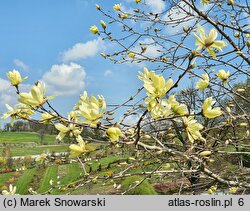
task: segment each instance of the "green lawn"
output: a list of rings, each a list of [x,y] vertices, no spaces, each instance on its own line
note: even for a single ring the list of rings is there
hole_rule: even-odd
[[[71,164],[67,164],[67,172],[65,177],[61,179],[61,184],[69,184],[71,182],[75,181],[80,175],[80,174],[84,172],[83,169],[82,170],[79,166],[79,163],[75,163]]]
[[[84,172],[82,168],[80,168],[79,163],[72,163],[74,164],[69,164],[63,165],[63,167],[67,167],[64,169],[66,169],[65,176],[62,176],[59,180],[62,185],[66,185],[71,183],[72,182],[76,181],[80,175],[80,174]],[[60,190],[56,189],[54,190],[53,190],[52,194],[56,195],[58,194],[62,194],[62,192]],[[61,166],[60,166],[58,168],[58,172],[59,174],[59,170]]]
[[[19,177],[19,178],[15,185],[17,188],[17,194],[22,194],[20,195],[24,194],[23,195],[28,193],[29,185],[31,182],[37,170],[36,168],[32,168],[34,169],[29,169],[24,171],[23,175]]]
[[[32,147],[26,147],[22,148],[18,147],[14,148],[11,148],[12,156],[18,156],[33,155],[42,154],[40,153],[47,152],[51,153],[54,152],[65,152],[69,151],[69,149],[68,145],[64,145],[52,146],[47,145],[45,146],[39,146],[31,148]],[[0,148],[0,155],[2,152],[3,148]]]
[[[100,163],[102,166],[103,167],[107,167],[108,164],[114,161],[124,158],[124,159],[127,158],[128,158],[128,156],[120,155],[112,155],[114,156],[109,156],[101,159],[98,161],[91,161],[86,163],[91,163],[92,169],[93,170],[97,170],[99,166]],[[115,166],[118,164],[113,164],[113,166]]]
[[[57,177],[58,167],[57,165],[55,166],[49,166],[46,170],[45,172],[39,188],[38,191],[38,193],[42,193],[49,190],[51,186],[49,183],[49,182],[51,179],[55,181],[57,181]]]
[[[80,187],[76,189],[71,192],[70,191],[70,195],[102,195],[110,195],[111,193],[115,193],[115,187],[114,189],[113,184],[109,184],[103,185],[102,183],[94,184],[91,183],[83,187]]]
[[[12,172],[8,173],[0,174],[0,187],[1,189],[3,185],[7,182],[10,177],[14,175],[15,172]]]
[[[0,135],[0,143],[21,143],[30,142],[34,142],[39,144],[40,142],[40,136],[38,133],[32,132],[1,132]],[[48,144],[52,144],[55,142],[56,136],[54,135],[45,135],[43,142]]]

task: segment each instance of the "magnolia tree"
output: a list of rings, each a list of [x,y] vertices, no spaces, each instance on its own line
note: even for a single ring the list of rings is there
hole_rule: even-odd
[[[115,181],[133,175],[143,175],[143,179],[128,188],[130,190],[137,187],[145,180],[154,177],[158,182],[173,176],[181,181],[189,181],[192,192],[208,188],[209,193],[213,193],[219,186],[232,192],[250,190],[250,179],[245,176],[249,173],[244,167],[244,156],[250,155],[249,144],[249,113],[237,103],[237,99],[249,103],[250,99],[244,97],[244,88],[235,88],[234,84],[247,79],[250,73],[249,68],[250,34],[249,19],[250,9],[247,0],[238,1],[228,0],[171,0],[167,2],[169,8],[157,13],[152,11],[145,0],[134,0],[133,8],[128,9],[122,4],[114,4],[113,11],[96,4],[96,10],[104,16],[99,25],[90,26],[90,32],[102,37],[106,43],[113,43],[117,51],[101,53],[101,56],[115,63],[132,63],[129,68],[139,70],[138,78],[141,82],[141,87],[126,100],[119,105],[111,107],[107,106],[104,96],[89,96],[85,91],[65,118],[49,102],[55,97],[46,95],[44,83],[38,82],[31,88],[30,92],[23,92],[18,87],[26,78],[21,77],[18,71],[14,70],[6,74],[17,93],[19,104],[12,107],[7,104],[8,112],[3,115],[3,119],[10,117],[12,123],[17,119],[21,119],[54,125],[59,132],[57,138],[61,140],[67,135],[75,138],[76,144],[70,145],[71,157],[76,157],[84,168],[86,159],[86,153],[93,149],[89,146],[90,140],[86,141],[82,132],[83,128],[88,127],[103,131],[111,147],[124,151],[130,156],[130,160],[121,171],[112,173],[106,177],[94,177],[86,171],[83,178],[79,180],[77,184],[83,184],[102,181],[108,179]],[[115,111],[129,107],[120,122],[114,122]],[[134,115],[138,116],[138,121],[131,125],[127,124],[126,119]],[[141,168],[142,164],[152,166],[146,171],[135,171]],[[36,113],[41,113],[41,119],[36,120],[31,117]],[[183,184],[177,192],[182,193]],[[41,160],[47,157],[43,156]]]

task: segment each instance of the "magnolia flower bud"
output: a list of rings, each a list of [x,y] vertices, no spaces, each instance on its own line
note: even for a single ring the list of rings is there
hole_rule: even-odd
[[[129,52],[128,55],[129,58],[134,59],[135,57],[135,53],[131,52]]]
[[[187,27],[183,26],[182,28],[184,32],[188,33],[188,31],[189,31]]]
[[[235,32],[234,35],[234,37],[238,37],[237,38],[240,36],[239,32]]]
[[[250,48],[250,41],[247,41],[246,44],[247,47]]]
[[[244,92],[246,90],[244,89],[240,88],[235,91],[237,92]]]
[[[96,6],[96,9],[100,10],[101,9],[99,5],[98,4],[94,5]]]
[[[149,140],[151,139],[151,136],[149,135],[144,135],[140,138],[144,139]]]
[[[105,58],[107,57],[107,55],[103,53],[100,53],[101,56]]]
[[[229,113],[231,113],[231,109],[228,107],[226,107],[226,111]]]
[[[249,137],[250,133],[248,129],[246,132],[246,136]]]
[[[206,156],[208,156],[212,154],[212,152],[210,151],[204,151],[199,154],[201,157]]]
[[[103,29],[105,30],[106,28],[106,23],[102,20],[101,19],[100,23]]]
[[[239,126],[242,127],[247,127],[249,125],[246,123],[240,123]]]
[[[192,69],[196,67],[196,62],[193,62],[190,66],[191,70]]]
[[[163,62],[168,63],[169,59],[165,57],[163,57],[162,60]]]

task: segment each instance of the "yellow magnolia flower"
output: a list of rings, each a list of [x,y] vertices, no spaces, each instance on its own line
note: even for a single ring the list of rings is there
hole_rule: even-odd
[[[41,114],[41,116],[42,120],[40,122],[47,124],[50,123],[51,120],[55,118],[55,113],[53,116],[51,113],[45,112]]]
[[[140,0],[134,0],[135,3],[140,3],[142,1]]]
[[[99,30],[97,26],[95,25],[94,25],[90,27],[90,32],[93,34],[98,34],[99,32]]]
[[[44,83],[39,82],[34,86],[32,87],[30,92],[28,93],[20,93],[18,101],[22,103],[27,105],[37,107],[41,106],[46,102],[49,100],[54,98],[54,96],[45,97],[46,88]]]
[[[157,100],[153,98],[146,98],[145,101],[146,104],[148,104],[148,112],[149,110],[152,117],[152,118],[156,119],[161,118],[165,118],[173,114],[171,108],[171,106],[166,99],[158,100]]]
[[[78,135],[76,139],[78,143],[79,144],[71,144],[69,147],[71,151],[70,157],[76,157],[85,152],[91,151],[91,147],[87,146],[84,141],[80,135]]]
[[[208,190],[208,194],[212,194],[217,190],[217,186],[211,186]]]
[[[75,153],[80,154],[84,152],[85,151],[85,147],[84,146],[80,146],[75,144],[71,144],[69,147],[69,149]]]
[[[100,23],[103,29],[106,29],[106,23],[102,20],[101,19]]]
[[[169,95],[168,102],[171,106],[172,109],[174,113],[181,115],[186,115],[188,112],[187,106],[185,104],[181,104],[178,102],[177,101],[174,95],[171,95],[170,97]]]
[[[24,77],[22,80],[20,73],[16,70],[15,69],[12,71],[10,71],[7,73],[6,74],[10,82],[13,86],[17,86],[22,82],[28,78],[29,77]]]
[[[48,154],[44,153],[43,152],[40,156],[36,157],[35,161],[37,162],[41,162],[41,163],[45,161],[45,160],[48,156]]]
[[[58,124],[55,124],[55,128],[60,131],[56,138],[57,139],[62,140],[66,134],[70,131],[70,129],[64,125],[60,123],[56,123]]]
[[[190,117],[182,117],[184,126],[189,140],[192,144],[195,140],[200,140],[204,141],[205,140],[202,136],[200,132],[203,128],[203,126],[199,123],[197,123],[197,119],[196,121],[193,116],[188,116]]]
[[[210,3],[210,0],[201,0],[201,4],[204,5],[206,5]]]
[[[228,70],[227,72],[224,70],[219,70],[217,74],[216,73],[217,77],[218,77],[225,83],[227,83],[228,77],[230,76],[230,72]]]
[[[123,13],[121,16],[122,19],[126,19],[130,17],[128,16],[131,15],[127,13]]]
[[[227,44],[225,41],[221,41],[215,40],[217,37],[217,32],[215,29],[211,29],[208,35],[205,34],[205,30],[199,24],[198,26],[199,36],[195,34],[194,35],[196,40],[195,45],[198,46],[196,50],[200,50],[203,48],[207,49],[208,53],[214,58],[216,58],[216,54],[215,53],[214,48],[219,50],[222,51],[222,48],[228,45]]]
[[[148,71],[147,68],[144,68],[144,73],[139,72],[140,76],[137,77],[144,82],[144,87],[147,91],[147,95],[153,98],[157,98],[156,97],[160,98],[164,96],[171,88],[173,84],[173,80],[171,79],[170,79],[166,82],[163,76],[162,75],[158,75],[153,71]]]
[[[102,118],[104,113],[106,110],[106,103],[103,97],[104,96],[98,96],[98,99],[97,99],[93,96],[88,97],[87,92],[83,92],[85,93],[80,97],[80,102],[79,100],[78,105],[75,106],[75,110],[79,110],[80,115],[86,119],[86,120],[83,121],[83,123],[91,124],[89,125],[95,128],[100,118],[101,119]]]
[[[201,80],[197,82],[196,85],[197,89],[201,90],[201,91],[207,88],[209,84],[209,77],[207,73],[202,75],[202,79],[199,79]]]
[[[75,111],[72,111],[68,113],[68,119],[71,120],[78,121],[79,119],[79,113]]]
[[[123,135],[121,131],[118,127],[111,127],[107,129],[106,133],[111,142],[114,142],[118,140],[120,136],[121,136]]]
[[[62,140],[68,132],[72,138],[73,135],[77,137],[77,136],[81,134],[82,130],[82,129],[76,126],[75,124],[71,123],[67,126],[64,125],[60,123],[56,123],[58,124],[55,124],[55,128],[60,131],[56,138],[57,139]]]
[[[2,117],[3,120],[5,120],[10,117],[11,117],[10,123],[12,127],[14,125],[14,121],[17,119],[21,118],[25,119],[29,119],[30,117],[34,112],[30,107],[24,104],[18,104],[13,107],[9,106],[11,105],[6,104],[6,108],[8,109],[8,112],[4,113]]]
[[[11,183],[9,186],[9,191],[5,190],[2,191],[2,195],[15,195],[16,193],[16,186],[13,186]]]
[[[238,188],[239,187],[230,187],[229,189],[229,193],[234,194],[237,192]]]
[[[114,10],[116,11],[120,11],[121,5],[122,4],[115,4],[113,7]]]
[[[222,113],[221,108],[217,107],[212,109],[212,105],[216,102],[214,101],[213,101],[212,97],[210,97],[206,99],[203,103],[202,108],[202,112],[203,116],[207,117],[208,118],[214,118],[219,116],[223,114]]]

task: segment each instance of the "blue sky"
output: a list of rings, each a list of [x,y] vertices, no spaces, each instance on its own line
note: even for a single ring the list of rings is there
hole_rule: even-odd
[[[97,25],[100,27],[99,21],[102,19],[107,21],[95,7],[96,2],[106,10],[113,11],[113,5],[121,2],[124,8],[129,9],[138,7],[133,0],[122,0],[120,1],[112,0],[33,0],[0,0],[0,113],[6,112],[5,104],[7,103],[13,106],[16,102],[17,97],[6,76],[6,72],[15,69],[19,70],[22,76],[29,76],[28,80],[20,88],[24,91],[28,91],[33,84],[38,80],[44,81],[47,87],[48,94],[58,96],[50,103],[60,112],[64,115],[69,112],[77,101],[80,94],[85,90],[91,95],[103,95],[108,104],[115,104],[124,102],[142,86],[142,82],[137,79],[138,71],[142,71],[142,66],[130,64],[114,64],[108,60],[103,59],[99,53],[108,51],[114,52],[115,48],[110,42],[104,41],[89,32],[90,25]],[[150,10],[154,12],[163,12],[167,7],[167,1],[159,0],[145,0]],[[150,53],[155,57],[159,56],[157,50],[153,46],[146,51]],[[119,35],[118,28],[109,25],[111,31]],[[176,29],[172,30],[168,27],[165,32],[171,34],[176,33]],[[195,50],[193,35],[188,42],[193,45]],[[183,25],[180,24],[177,27],[180,31]],[[185,86],[189,84],[185,81],[184,85]],[[204,10],[208,8],[200,6]],[[145,38],[143,42],[149,42]],[[207,30],[212,27],[205,27]],[[138,27],[146,27],[141,25]]]
[[[126,99],[140,87],[140,81],[136,78],[138,67],[132,67],[128,65],[116,65],[103,59],[99,53],[107,47],[97,36],[90,33],[89,28],[91,25],[98,24],[103,17],[95,8],[95,4],[97,3],[110,10],[119,1],[83,0],[34,0],[7,0],[1,1],[0,12],[0,74],[1,90],[0,97],[1,101],[0,106],[0,113],[5,111],[4,103],[8,103],[12,105],[16,102],[14,92],[9,90],[13,87],[6,83],[7,79],[5,73],[15,68],[20,71],[21,75],[30,77],[21,89],[28,91],[30,85],[39,80],[45,80],[48,84],[48,94],[55,94],[59,96],[51,102],[57,109],[65,114],[69,111],[77,100],[80,93],[87,89],[88,94],[95,95],[99,94],[103,95],[108,103],[120,103]],[[77,53],[77,43],[81,51]],[[75,52],[69,51],[75,48]],[[83,53],[81,49],[86,49]],[[63,92],[67,95],[62,96]]]

